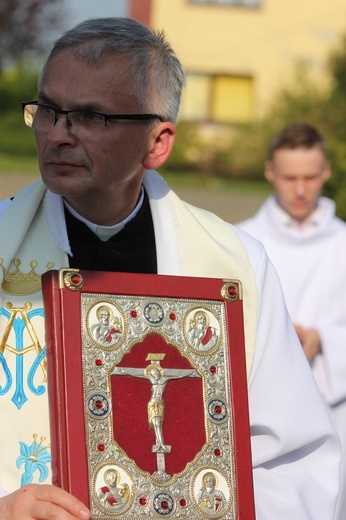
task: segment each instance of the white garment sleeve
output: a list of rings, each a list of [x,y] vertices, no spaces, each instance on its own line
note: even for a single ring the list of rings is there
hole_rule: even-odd
[[[0,219],[2,215],[11,202],[11,199],[8,198],[0,201]]]
[[[236,229],[247,250],[255,272],[258,290],[258,326],[254,357],[249,382],[249,403],[256,513],[257,520],[333,520],[339,482],[340,446],[324,404],[285,307],[282,291],[276,272],[261,245]]]
[[[346,271],[344,263],[344,255],[340,258],[336,258],[332,267],[334,279],[333,284],[333,294],[331,298],[328,298],[329,305],[324,304],[324,315],[316,322],[316,328],[319,333],[321,341],[322,353],[317,355],[312,362],[312,367],[326,403],[332,407],[338,405],[346,400],[346,293]],[[326,283],[332,283],[327,280]]]

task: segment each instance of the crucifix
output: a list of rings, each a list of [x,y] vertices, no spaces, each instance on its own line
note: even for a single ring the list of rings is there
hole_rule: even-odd
[[[155,443],[152,447],[152,453],[157,453],[157,470],[153,475],[157,480],[166,481],[171,477],[165,472],[165,454],[171,453],[171,446],[165,444],[163,434],[164,408],[164,404],[163,395],[169,380],[185,378],[186,377],[201,377],[195,369],[164,369],[159,363],[164,360],[166,354],[162,353],[149,353],[146,358],[146,361],[150,361],[149,365],[143,369],[139,368],[115,367],[111,375],[128,375],[134,377],[147,379],[151,384],[151,396],[147,406],[149,428],[154,430],[155,438]]]

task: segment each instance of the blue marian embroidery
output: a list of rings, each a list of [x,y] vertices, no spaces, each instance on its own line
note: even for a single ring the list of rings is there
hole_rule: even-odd
[[[37,441],[38,435],[34,433],[33,437],[34,441],[29,447],[25,442],[20,442],[20,451],[21,455],[17,458],[16,464],[18,469],[24,464],[24,472],[21,478],[21,486],[32,483],[33,479],[33,474],[38,470],[40,474],[38,482],[42,483],[48,478],[48,469],[47,465],[51,462],[51,454],[47,452],[49,446],[46,447],[41,444],[46,438],[41,436],[39,444]]]
[[[8,320],[3,338],[1,338],[0,347],[0,369],[3,373],[5,382],[4,386],[0,386],[0,396],[8,393],[11,389],[14,382],[14,393],[11,399],[19,410],[29,398],[25,393],[25,376],[29,391],[34,395],[43,395],[46,391],[46,348],[41,346],[31,321],[31,319],[39,317],[43,319],[43,308],[31,309],[31,304],[25,304],[24,307],[15,307],[9,303],[6,309],[0,306],[0,316],[2,315]],[[36,350],[36,358],[32,365],[25,368],[25,354],[31,350]],[[5,358],[5,351],[8,356],[16,355],[16,366],[15,373],[12,374]],[[42,369],[42,384],[35,385],[34,380],[38,369]],[[9,331],[13,329],[15,340],[15,345],[8,344]],[[27,328],[30,340],[28,344],[24,344],[24,333]]]

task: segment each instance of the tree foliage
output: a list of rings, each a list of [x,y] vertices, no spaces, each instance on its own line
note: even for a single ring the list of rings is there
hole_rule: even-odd
[[[325,188],[325,194],[334,199],[337,206],[337,214],[346,221],[346,33],[337,46],[331,53],[327,62],[330,87],[323,88],[312,79],[306,67],[298,63],[292,82],[277,92],[263,117],[245,125],[227,129],[226,135],[224,126],[215,128],[213,139],[210,132],[200,131],[199,125],[190,123],[179,123],[175,147],[166,165],[167,169],[184,171],[193,170],[205,176],[239,178],[253,180],[263,179],[263,170],[267,155],[268,144],[272,135],[285,125],[294,122],[304,122],[315,126],[327,139],[332,170],[332,176]],[[63,0],[0,0],[0,108],[2,115],[0,122],[0,153],[29,155],[36,153],[32,135],[24,125],[20,102],[35,96],[38,72],[22,60],[16,60],[16,67],[1,72],[1,61],[5,56],[15,59],[29,55],[40,48],[47,32],[56,27],[61,20]]]
[[[338,47],[331,52],[328,59],[328,67],[330,71],[333,82],[332,89],[332,93],[339,93],[346,97],[346,33],[339,43]]]
[[[209,154],[209,164],[202,163],[200,169],[209,172],[215,176],[256,180],[263,179],[264,164],[267,158],[268,145],[272,135],[279,131],[285,125],[296,122],[306,123],[316,127],[327,140],[332,171],[332,175],[325,187],[324,193],[336,201],[337,215],[346,221],[346,33],[339,43],[338,47],[332,51],[327,62],[329,77],[329,87],[322,87],[312,79],[306,66],[298,64],[292,82],[273,96],[272,102],[262,117],[248,124],[233,129],[232,135],[222,147],[215,146],[216,139],[211,144],[214,149],[214,154]],[[185,140],[184,145],[186,150],[191,149],[189,143]],[[184,161],[180,155],[180,166],[183,167]],[[217,139],[220,129],[216,130]]]
[[[55,30],[59,29],[64,18],[63,0],[0,0],[0,70],[6,59],[15,61],[21,58],[29,56],[41,51],[44,47],[44,43],[50,30]]]

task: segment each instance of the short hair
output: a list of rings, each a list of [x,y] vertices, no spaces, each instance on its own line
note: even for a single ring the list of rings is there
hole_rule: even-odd
[[[301,123],[294,123],[286,126],[271,138],[268,150],[268,156],[269,160],[273,160],[275,152],[282,149],[292,149],[303,148],[310,149],[314,147],[319,147],[327,158],[328,151],[326,142],[322,135],[313,127],[307,124]]]
[[[87,19],[64,33],[55,43],[44,65],[39,83],[39,87],[48,65],[58,53],[67,50],[75,57],[84,61],[91,66],[96,66],[101,63],[103,58],[107,56],[121,56],[129,59],[129,68],[133,75],[134,81],[134,93],[137,97],[144,112],[156,113],[161,116],[167,121],[176,122],[178,115],[182,89],[185,84],[185,78],[181,64],[162,31],[155,31],[132,19],[119,17]]]

